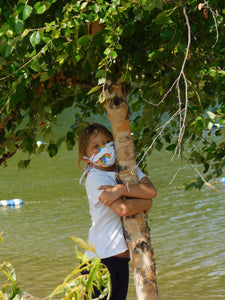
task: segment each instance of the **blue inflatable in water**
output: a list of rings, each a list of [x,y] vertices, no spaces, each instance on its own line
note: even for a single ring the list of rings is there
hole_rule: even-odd
[[[22,205],[23,203],[22,199],[12,199],[10,200],[0,200],[0,206],[15,206]]]

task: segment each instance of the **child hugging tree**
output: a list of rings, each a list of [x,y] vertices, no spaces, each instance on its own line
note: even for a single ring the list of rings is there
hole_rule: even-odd
[[[127,216],[142,212],[147,213],[152,205],[152,198],[156,197],[157,193],[155,187],[144,173],[137,167],[137,171],[139,183],[130,185],[128,187],[123,184],[117,184],[116,177],[116,158],[112,134],[107,128],[100,124],[96,123],[90,125],[83,129],[79,136],[79,148],[78,167],[83,160],[88,166],[81,179],[86,175],[85,186],[89,203],[89,207],[92,223],[89,233],[88,242],[94,245],[96,252],[102,263],[106,265],[110,273],[112,285],[112,294],[110,300],[125,300],[127,294],[129,278],[129,251],[124,238],[121,216]],[[87,252],[88,257],[93,258],[97,255],[92,252]],[[100,296],[101,292],[95,291],[94,297]]]

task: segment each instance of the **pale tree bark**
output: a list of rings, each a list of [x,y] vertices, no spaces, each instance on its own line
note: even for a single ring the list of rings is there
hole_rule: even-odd
[[[153,249],[151,243],[150,229],[144,212],[133,216],[123,217],[124,235],[129,248],[131,259],[131,266],[134,277],[137,299],[140,300],[154,300],[158,299],[158,292],[155,263],[153,257]],[[126,102],[125,94],[123,90],[122,85],[119,80],[112,85],[111,81],[107,81],[105,91],[105,102],[104,106],[111,124],[113,136],[114,136],[115,148],[120,171],[119,176],[123,183],[128,185],[128,189],[130,184],[134,184],[138,182],[136,168],[136,154],[130,127],[129,120],[129,108]]]

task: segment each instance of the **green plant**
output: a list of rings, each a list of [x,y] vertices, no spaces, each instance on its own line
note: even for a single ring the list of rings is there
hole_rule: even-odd
[[[57,287],[51,294],[48,298],[49,300],[56,296],[64,295],[63,299],[67,300],[72,299],[78,300],[83,299],[101,299],[107,295],[107,299],[109,299],[111,292],[111,285],[110,274],[106,266],[101,263],[100,258],[92,259],[88,258],[86,255],[79,251],[76,245],[75,252],[76,258],[81,262],[65,279],[62,284]],[[93,247],[88,245],[85,241],[79,238],[72,238],[80,247],[86,250],[91,251],[95,251]],[[92,298],[92,293],[95,287],[102,292],[100,296],[96,298]],[[80,274],[87,271],[89,274]]]
[[[18,299],[23,299],[23,295],[22,292],[18,286],[17,281],[16,274],[14,269],[11,263],[7,262],[4,262],[0,264],[0,272],[4,274],[5,275],[7,279],[5,283],[0,283],[0,299],[6,300],[6,299],[10,300],[15,298],[16,296],[20,298]],[[0,244],[2,241],[2,236],[3,232],[1,233],[0,234]]]

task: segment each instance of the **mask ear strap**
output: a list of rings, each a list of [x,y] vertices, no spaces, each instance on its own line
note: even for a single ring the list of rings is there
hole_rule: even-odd
[[[83,185],[82,181],[84,177],[87,173],[88,172],[84,171],[79,181],[79,184]]]
[[[88,173],[93,167],[91,164],[87,166],[81,177],[79,181],[79,184],[83,185],[82,181],[85,176],[87,176]]]

